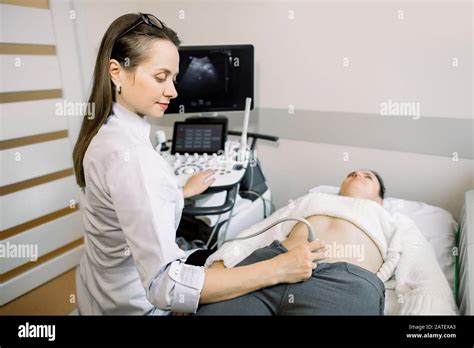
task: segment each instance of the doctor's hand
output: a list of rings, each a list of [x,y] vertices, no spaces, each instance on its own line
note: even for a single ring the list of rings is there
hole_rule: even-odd
[[[214,170],[207,170],[202,172],[199,172],[190,177],[183,188],[183,195],[185,199],[202,193],[211,185],[215,182],[215,178],[209,178],[214,174]]]
[[[326,249],[326,245],[325,241],[315,240],[306,244],[302,244],[290,250],[271,259],[274,263],[275,270],[277,271],[277,280],[281,283],[295,283],[303,281],[307,279],[312,275],[312,271],[317,267],[316,261],[322,260],[327,258]]]

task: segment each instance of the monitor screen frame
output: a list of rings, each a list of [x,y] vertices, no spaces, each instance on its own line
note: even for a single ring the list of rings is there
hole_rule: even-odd
[[[179,85],[176,85],[178,95],[178,99],[171,99],[167,114],[173,115],[174,114],[201,114],[216,113],[222,111],[241,111],[245,110],[245,98],[249,97],[252,98],[251,106],[251,110],[254,110],[255,75],[255,47],[251,44],[242,44],[240,45],[203,45],[183,46],[179,47],[180,59],[180,63],[183,59],[183,55],[193,51],[201,51],[203,52],[217,50],[241,50],[245,49],[249,52],[249,59],[244,63],[251,67],[248,76],[251,81],[251,85],[250,90],[247,91],[238,106],[235,107],[231,106],[192,106],[179,103]],[[184,107],[184,112],[181,112],[180,107],[182,104]],[[179,74],[184,73],[181,70]],[[179,80],[179,75],[178,76],[178,82]]]
[[[192,154],[196,153],[200,155],[207,153],[208,154],[218,153],[220,150],[224,151],[225,147],[226,138],[227,132],[227,128],[225,123],[219,122],[207,122],[205,123],[197,121],[193,122],[188,120],[189,121],[178,121],[174,123],[173,134],[173,138],[171,150],[171,154],[174,155],[178,153],[181,154],[187,153]],[[221,134],[221,141],[219,149],[215,151],[207,151],[203,150],[199,151],[191,150],[192,151],[182,150],[176,150],[176,145],[178,129],[181,126],[188,126],[192,127],[197,125],[202,126],[211,125],[213,126],[218,125],[222,127]]]

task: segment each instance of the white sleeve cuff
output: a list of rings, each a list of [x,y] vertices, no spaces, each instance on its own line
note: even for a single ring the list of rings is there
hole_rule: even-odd
[[[201,291],[204,284],[205,275],[204,268],[190,265],[179,262],[173,262],[169,270],[168,274],[175,284],[171,298],[170,309],[171,311],[182,312],[188,312],[195,313],[198,307]]]
[[[186,264],[178,259],[169,264],[161,271],[152,282],[147,293],[148,300],[156,307],[162,310],[168,311],[185,312],[190,312],[194,313],[198,308],[201,291],[204,284],[205,274],[204,268]]]

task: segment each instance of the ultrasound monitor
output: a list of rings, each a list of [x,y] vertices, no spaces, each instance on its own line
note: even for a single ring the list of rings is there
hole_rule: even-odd
[[[176,85],[178,97],[171,100],[167,113],[214,113],[220,111],[235,111],[244,110],[246,96],[253,99],[254,89],[254,45],[221,45],[219,46],[183,46],[179,48],[180,62]],[[253,110],[253,101],[251,106]]]

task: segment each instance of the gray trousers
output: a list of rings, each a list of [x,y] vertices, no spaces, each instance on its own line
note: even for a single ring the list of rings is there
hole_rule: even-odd
[[[385,298],[384,293],[384,284],[375,274],[361,267],[345,262],[338,262],[334,263],[319,263],[317,268],[313,272],[310,278],[303,282],[292,284],[280,284],[262,289],[233,299],[200,306],[196,314],[201,315],[383,315]],[[254,251],[250,256],[236,266],[242,266],[269,259],[288,251],[280,242],[274,241],[271,245]]]

